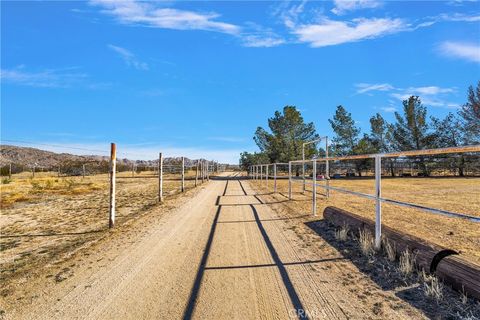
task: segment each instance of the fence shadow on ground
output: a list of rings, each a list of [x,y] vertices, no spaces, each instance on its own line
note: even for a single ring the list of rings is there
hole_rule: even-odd
[[[108,227],[105,227],[100,229],[87,231],[79,232],[75,232],[55,233],[33,234],[26,234],[6,235],[4,234],[0,235],[0,239],[28,237],[45,237],[66,236],[74,236],[85,235],[89,234],[102,233],[108,231]]]
[[[451,306],[446,303],[439,303],[426,297],[423,291],[423,284],[419,284],[419,275],[414,274],[403,276],[399,271],[397,262],[393,263],[380,253],[368,257],[362,254],[358,241],[354,240],[351,236],[345,241],[336,240],[335,233],[336,227],[332,225],[325,220],[317,220],[304,223],[307,226],[339,251],[346,259],[351,261],[360,271],[366,275],[385,291],[394,291],[396,296],[416,308],[421,310],[430,318],[443,318],[452,313]],[[449,288],[445,288],[449,295],[455,300],[460,300],[460,296]],[[358,234],[358,230],[351,230],[354,232]]]

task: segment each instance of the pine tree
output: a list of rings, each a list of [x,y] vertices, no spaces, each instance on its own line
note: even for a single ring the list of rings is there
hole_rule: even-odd
[[[320,138],[316,131],[313,122],[306,123],[300,113],[295,106],[287,106],[283,108],[283,112],[276,111],[273,117],[268,119],[269,132],[261,127],[258,127],[255,133],[254,139],[261,151],[266,154],[271,162],[287,162],[291,160],[301,158],[302,154],[302,143]],[[306,158],[312,157],[316,152],[316,148],[314,144],[305,149],[305,154]]]
[[[422,105],[420,98],[417,96],[412,96],[403,101],[403,116],[397,112],[395,112],[396,123],[392,126],[392,136],[395,149],[400,151],[417,150],[426,149],[432,147],[434,135],[430,135],[426,107]],[[417,157],[417,162],[424,175],[428,175],[428,173],[423,156]]]
[[[329,119],[332,128],[335,133],[333,140],[333,150],[335,155],[340,156],[350,155],[354,153],[354,148],[358,142],[358,137],[360,130],[355,124],[354,120],[352,118],[351,113],[347,112],[343,106],[339,105],[337,108],[333,119]]]
[[[480,80],[475,89],[471,85],[469,88],[468,95],[468,99],[467,103],[463,105],[461,109],[459,110],[459,114],[462,120],[462,124],[465,134],[464,133],[463,143],[466,145],[472,145],[480,143]]]

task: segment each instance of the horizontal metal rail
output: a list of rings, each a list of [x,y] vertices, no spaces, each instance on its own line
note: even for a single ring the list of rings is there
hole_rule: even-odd
[[[470,220],[474,222],[480,222],[480,217],[470,215],[466,214],[453,212],[451,211],[433,208],[407,202],[380,197],[379,200],[383,202],[421,210],[436,214],[465,219]],[[353,191],[346,189],[335,187],[330,186],[328,187],[322,184],[316,184],[316,186],[320,187],[327,190],[331,190],[354,195],[372,200],[376,199],[375,195]],[[297,179],[292,179],[292,181],[299,182],[303,182],[303,180]],[[319,181],[328,181],[324,179]],[[307,184],[314,184],[311,182]]]
[[[405,151],[389,153],[378,154],[356,155],[345,156],[335,157],[327,157],[315,159],[318,161],[327,161],[350,160],[369,159],[373,159],[378,156],[383,158],[404,157],[424,155],[431,155],[448,154],[459,153],[480,152],[480,145],[474,145],[472,146],[455,147],[447,148],[429,149],[421,150],[417,150]],[[314,159],[310,159],[306,160],[292,160],[291,163],[305,163],[312,162]]]

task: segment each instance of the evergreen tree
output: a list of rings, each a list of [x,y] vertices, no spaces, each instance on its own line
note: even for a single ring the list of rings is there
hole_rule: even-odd
[[[480,80],[475,89],[471,85],[469,88],[468,95],[468,99],[467,103],[463,105],[459,112],[464,132],[465,132],[463,139],[463,144],[468,145],[480,144]]]
[[[429,133],[429,126],[427,122],[427,112],[426,107],[422,105],[420,98],[417,96],[412,96],[403,101],[403,116],[397,112],[395,112],[396,123],[392,126],[392,136],[395,149],[400,151],[417,150],[426,149],[432,147],[434,138],[434,136]],[[426,176],[428,173],[423,156],[418,156],[417,161],[418,165]]]
[[[276,111],[273,117],[268,119],[269,132],[261,127],[258,127],[255,133],[254,140],[260,149],[268,158],[270,163],[277,162],[287,162],[294,159],[300,159],[302,156],[302,144],[309,141],[320,138],[316,132],[313,122],[306,123],[300,113],[295,106],[287,106],[283,108],[283,112]],[[313,143],[305,149],[305,158],[311,158],[316,152],[316,147]]]
[[[394,151],[392,144],[393,136],[393,126],[388,123],[378,112],[376,115],[370,118],[370,122],[371,128],[369,137],[375,153],[386,153]],[[393,158],[388,158],[384,160],[388,165],[389,169],[390,167],[391,176],[394,177],[395,173],[394,169],[396,160]]]
[[[360,130],[355,124],[354,120],[352,118],[351,113],[347,112],[343,106],[339,105],[337,108],[333,119],[329,119],[332,128],[335,133],[333,140],[333,150],[335,155],[340,156],[350,155],[354,153],[354,148],[358,142],[358,137]]]

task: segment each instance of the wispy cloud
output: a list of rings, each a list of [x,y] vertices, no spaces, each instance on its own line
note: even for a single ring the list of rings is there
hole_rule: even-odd
[[[230,34],[238,34],[240,31],[240,27],[233,24],[217,21],[215,20],[221,16],[216,13],[202,13],[191,11],[161,7],[162,3],[148,2],[142,2],[131,0],[116,1],[104,0],[91,0],[90,4],[103,7],[102,12],[110,15],[116,18],[120,23],[142,25],[159,28],[182,30],[203,30],[220,32]]]
[[[148,66],[146,63],[139,61],[133,53],[126,49],[121,47],[110,44],[108,44],[108,47],[112,50],[119,54],[122,59],[123,59],[127,66],[129,66],[133,67],[138,70],[148,70]]]
[[[244,46],[249,47],[273,47],[278,46],[285,43],[286,41],[282,38],[272,33],[270,34],[249,34],[242,36],[242,41]]]
[[[448,41],[442,43],[439,47],[439,51],[444,55],[450,57],[457,58],[465,60],[480,63],[480,43],[469,43]]]
[[[11,83],[28,86],[46,88],[66,88],[83,82],[88,76],[87,74],[76,71],[78,68],[54,69],[47,69],[39,71],[26,71],[24,67],[8,70],[6,69],[2,69],[0,75],[2,82]]]
[[[382,6],[383,2],[378,0],[334,0],[335,8],[330,11],[334,13],[335,14],[340,15],[348,12],[351,11],[362,9],[366,9],[375,8]]]
[[[439,107],[451,109],[458,108],[460,104],[448,101],[451,97],[451,95],[457,92],[457,88],[451,87],[446,88],[435,86],[424,86],[403,88],[399,88],[387,83],[377,84],[360,83],[355,85],[358,94],[370,94],[376,91],[386,92],[391,97],[399,101],[407,100],[411,96],[419,96],[424,104],[435,107]],[[391,106],[380,108],[380,109],[386,112],[392,112],[396,111],[395,107]]]
[[[387,83],[378,84],[358,83],[360,84],[355,84],[355,87],[357,87],[357,93],[362,94],[362,93],[366,93],[370,91],[389,91],[394,89],[395,88],[391,85]]]
[[[392,106],[387,106],[389,107],[381,107],[380,109],[385,112],[392,113],[397,111],[397,108],[396,108]]]
[[[408,30],[409,26],[401,19],[379,18],[368,19],[364,18],[354,19],[352,22],[331,20],[327,18],[323,18],[320,23],[294,26],[292,31],[298,38],[301,42],[309,43],[312,47],[323,47],[364,40],[382,37],[386,35]]]
[[[208,140],[216,141],[229,142],[244,142],[245,140],[244,138],[238,137],[232,137],[222,136],[218,136],[216,137],[209,137]]]

